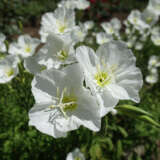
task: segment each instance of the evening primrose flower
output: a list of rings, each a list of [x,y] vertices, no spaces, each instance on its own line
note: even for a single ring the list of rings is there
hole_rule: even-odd
[[[147,83],[154,84],[158,82],[158,73],[152,73],[148,75],[148,77],[147,75],[145,79]]]
[[[4,34],[0,33],[0,52],[6,52],[7,51],[6,46],[4,42],[6,38],[6,36]]]
[[[34,55],[36,49],[40,43],[40,40],[36,38],[33,38],[28,35],[22,35],[20,36],[19,37],[17,42],[15,42],[11,43],[9,47],[9,51],[8,52],[13,55],[17,55],[21,57],[22,58],[27,58],[31,56],[33,56],[33,53]]]
[[[68,9],[75,9],[76,7],[76,1],[74,0],[62,0],[58,3],[58,7],[64,7]]]
[[[158,15],[157,15],[150,9],[145,9],[142,13],[141,18],[142,16],[142,20],[146,23],[146,27],[148,24],[148,28],[149,28],[155,25],[157,22],[159,18]]]
[[[152,55],[149,60],[148,65],[149,67],[147,68],[160,67],[160,58],[158,56]]]
[[[142,19],[142,13],[140,11],[136,10],[132,10],[127,19],[128,19],[129,23],[133,25],[137,30],[139,30],[143,29],[148,28],[148,26]]]
[[[44,133],[52,136],[56,138],[66,136],[66,132],[77,129],[82,125],[88,128],[93,131],[99,131],[101,124],[101,120],[99,111],[99,107],[95,98],[91,95],[89,90],[83,87],[83,74],[78,64],[74,64],[66,67],[61,71],[51,68],[53,69],[43,71],[41,74],[36,75],[32,83],[32,92],[34,96],[36,103],[33,108],[29,112],[29,125],[35,126],[38,130]]]
[[[72,40],[76,42],[74,43],[83,42],[84,41],[86,36],[87,36],[88,31],[85,27],[83,23],[80,23],[79,26],[75,27],[75,28],[71,33]]]
[[[150,0],[149,3],[150,4],[146,7],[151,10],[153,11],[151,12],[153,12],[159,16],[160,14],[160,1],[158,0]]]
[[[88,8],[90,5],[89,1],[85,0],[75,0],[76,2],[76,8],[80,10],[84,10]]]
[[[0,60],[0,83],[6,83],[12,80],[18,73],[18,65],[17,67],[18,62],[19,62],[17,57],[13,55],[9,55]]]
[[[84,153],[80,153],[82,152],[78,149],[80,148],[77,148],[73,151],[68,153],[66,159],[67,160],[85,160],[85,158],[83,154]]]
[[[94,26],[94,22],[92,21],[87,21],[85,22],[84,23],[84,27],[86,31],[87,29],[87,31],[93,28]]]
[[[52,12],[45,13],[42,17],[41,23],[41,27],[39,32],[41,36],[41,41],[45,43],[48,36],[49,35],[54,33],[55,34],[62,35],[68,32],[70,32],[74,29],[75,25],[75,14],[74,10],[69,9],[62,7],[58,8],[52,13]]]
[[[62,0],[58,5],[58,7],[64,7],[68,9],[75,9],[84,10],[90,6],[90,3],[86,0]]]
[[[151,37],[151,39],[154,44],[154,45],[159,46],[160,46],[160,33],[156,35],[154,33]]]
[[[135,49],[138,50],[142,50],[143,46],[143,43],[141,42],[136,42],[135,45]]]
[[[112,18],[110,22],[103,22],[101,25],[103,29],[104,29],[107,34],[112,34],[110,35],[114,34],[117,35],[118,34],[120,29],[121,29],[121,23],[119,19],[117,18]]]
[[[43,46],[37,54],[39,58],[38,59],[38,63],[47,67],[47,69],[49,69],[53,67],[56,68],[60,68],[62,66],[69,64],[75,63],[76,61],[74,49],[74,43],[71,38],[70,35],[66,36],[65,36],[62,38],[59,37],[53,34],[49,35],[51,36],[48,36],[46,44]]]
[[[90,88],[92,90],[93,94],[98,95],[98,98],[102,99],[103,102],[102,107],[104,104],[103,110],[103,114],[101,111],[101,115],[105,115],[108,111],[111,111],[117,103],[118,101],[122,99],[131,100],[135,102],[139,102],[140,100],[138,92],[142,86],[143,81],[142,80],[142,75],[140,69],[135,66],[136,59],[132,53],[123,42],[111,41],[111,42],[101,45],[98,49],[96,53],[90,48],[85,46],[82,46],[78,48],[77,47],[76,54],[77,59],[84,71],[86,86]]]
[[[110,42],[112,39],[113,41],[113,39],[112,35],[108,35],[108,34],[104,32],[100,32],[96,34],[96,40],[97,44],[101,44],[99,45]]]

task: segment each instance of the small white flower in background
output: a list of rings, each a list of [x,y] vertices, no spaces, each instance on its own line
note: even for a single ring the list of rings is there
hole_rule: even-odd
[[[86,37],[88,32],[84,26],[84,24],[80,23],[79,26],[75,27],[75,29],[71,32],[71,36],[73,40],[74,41],[76,42],[74,43],[82,42],[86,39],[84,38]]]
[[[84,21],[84,26],[87,31],[93,28],[94,26],[94,22],[92,21],[86,21],[85,23]]]
[[[22,58],[27,58],[31,56],[33,56],[33,53],[34,55],[36,49],[40,43],[40,40],[36,38],[32,38],[31,36],[27,35],[22,35],[18,37],[18,41],[16,42],[11,43],[9,47],[9,51],[8,52],[13,55],[17,55],[21,57]]]
[[[76,8],[80,10],[84,10],[88,8],[90,5],[89,1],[85,0],[75,0],[76,2]]]
[[[137,39],[137,37],[136,36],[133,36],[129,37],[130,38],[126,41],[128,42],[125,42],[128,47],[129,48],[133,48],[133,46],[134,46]]]
[[[70,35],[62,37],[61,38],[53,34],[49,35],[51,36],[48,36],[46,44],[43,46],[37,54],[38,58],[38,63],[47,67],[47,69],[49,69],[53,67],[58,69],[59,68],[63,65],[71,64],[76,62],[74,47],[74,43],[71,38]]]
[[[85,160],[85,158],[83,154],[79,149],[80,148],[77,148],[73,151],[68,153],[66,159],[67,160]]]
[[[158,56],[152,55],[149,60],[148,64],[149,68],[158,67],[160,67],[160,58]]]
[[[89,1],[85,0],[62,0],[58,5],[58,7],[64,7],[68,9],[76,9],[83,10],[87,9],[90,5]]]
[[[149,28],[156,24],[159,18],[158,15],[157,15],[150,9],[145,9],[142,13],[142,19],[146,24],[147,25],[148,23],[148,28]]]
[[[53,13],[51,12],[45,13],[42,17],[41,23],[41,27],[39,32],[41,36],[41,40],[43,43],[46,42],[47,37],[52,33],[62,35],[68,32],[74,31],[73,30],[75,26],[75,14],[74,10],[63,8],[65,7],[59,7],[61,8],[57,8]]]
[[[13,55],[7,55],[7,56],[0,60],[0,83],[6,83],[12,80],[18,73],[18,66],[17,66],[19,61],[18,57],[17,57]]]
[[[36,75],[32,83],[32,92],[34,96],[36,103],[33,108],[29,112],[29,125],[35,126],[38,130],[44,133],[52,136],[56,138],[66,136],[66,132],[77,129],[82,125],[88,128],[93,131],[99,131],[101,126],[100,109],[95,98],[91,94],[89,90],[83,87],[83,80],[84,82],[83,74],[78,64],[74,64],[66,67],[61,71],[54,69],[46,70],[42,72],[38,75]]]
[[[0,52],[6,52],[7,51],[6,46],[4,42],[6,38],[4,34],[0,33]]]
[[[158,35],[153,34],[151,37],[151,39],[154,44],[154,45],[159,46],[160,46],[160,33],[156,34]]]
[[[110,42],[112,39],[113,41],[113,39],[112,35],[110,35],[104,32],[99,32],[101,33],[97,33],[96,36],[96,40],[97,44],[101,44],[99,45]]]
[[[159,26],[155,26],[150,30],[152,31],[150,31],[152,35],[156,35],[160,33],[160,27]]]
[[[110,41],[109,43],[101,45],[98,49],[96,53],[89,47],[83,46],[78,47],[76,51],[76,55],[77,59],[84,71],[85,76],[86,86],[90,88],[93,94],[97,96],[101,105],[101,116],[103,116],[107,113],[113,109],[120,99],[132,100],[135,102],[139,102],[140,100],[138,92],[141,88],[143,83],[142,76],[140,69],[135,66],[136,59],[132,53],[123,42]]]
[[[149,3],[147,7],[149,9],[153,11],[151,12],[153,12],[159,16],[160,14],[160,1],[158,0],[149,0]]]
[[[143,43],[139,42],[136,42],[135,45],[135,49],[138,50],[142,50],[143,46]]]
[[[131,33],[131,29],[129,28],[125,28],[125,33],[128,35],[132,34]]]
[[[158,73],[154,73],[152,74],[151,74],[147,76],[146,77],[145,79],[147,83],[154,84],[158,82]]]
[[[103,29],[104,29],[107,34],[113,34],[117,35],[118,34],[120,29],[121,29],[121,24],[120,20],[116,18],[112,18],[110,22],[103,22],[101,25]]]
[[[58,3],[58,7],[62,7],[63,8],[64,7],[68,9],[75,9],[77,5],[75,0],[62,0]]]
[[[132,10],[127,19],[128,19],[129,23],[130,23],[138,30],[144,29],[149,27],[148,26],[142,19],[142,13],[140,11],[136,10]]]

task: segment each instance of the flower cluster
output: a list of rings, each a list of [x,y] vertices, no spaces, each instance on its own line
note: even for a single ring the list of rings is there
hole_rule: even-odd
[[[154,55],[150,57],[148,64],[149,75],[147,76],[146,77],[146,82],[147,82],[151,84],[153,84],[157,82],[158,80],[158,72],[157,68],[160,67],[160,58],[157,56]]]
[[[149,3],[145,9],[141,12],[138,10],[132,10],[126,20],[125,19],[122,25],[120,20],[116,18],[112,18],[109,22],[103,22],[101,25],[103,29],[106,32],[99,32],[95,34],[96,36],[96,40],[97,44],[101,44],[106,43],[114,39],[117,40],[122,40],[126,43],[128,47],[137,50],[142,50],[143,48],[144,42],[148,40],[150,38],[154,45],[159,46],[160,46],[160,29],[157,25],[158,20],[160,14],[158,6],[160,5],[160,2],[157,0],[150,0]],[[125,35],[123,32],[122,26],[124,24],[123,29],[125,26]]]
[[[94,26],[94,22],[90,21],[82,23],[76,24],[75,15],[75,9],[86,9],[89,5],[88,1],[84,0],[68,0],[66,1],[62,1],[58,4],[58,8],[53,12],[46,13],[42,16],[40,32],[41,40],[33,38],[28,35],[21,35],[16,42],[10,43],[8,51],[9,54],[0,60],[0,82],[3,83],[8,82],[18,74],[18,64],[19,62],[23,63],[26,70],[34,75],[32,83],[32,90],[35,100],[35,104],[29,112],[29,125],[34,126],[40,131],[56,138],[61,137],[66,137],[68,132],[77,129],[81,126],[83,126],[95,132],[99,131],[101,127],[101,118],[110,112],[116,113],[116,106],[120,100],[131,100],[138,103],[140,101],[139,92],[143,84],[142,75],[140,69],[136,67],[136,59],[132,52],[122,40],[120,35],[121,23],[116,17],[109,22],[105,22],[101,25],[105,31],[97,34],[97,41],[100,45],[96,51],[85,45],[76,45],[80,42],[83,42],[89,31]],[[1,50],[5,53],[6,49],[4,43],[5,37],[3,34],[1,40],[2,46]],[[134,17],[132,14],[128,17]],[[82,159],[84,159],[81,154]]]

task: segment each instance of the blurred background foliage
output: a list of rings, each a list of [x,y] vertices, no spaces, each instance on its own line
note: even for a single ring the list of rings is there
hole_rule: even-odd
[[[94,133],[83,127],[75,131],[69,133],[67,138],[55,139],[49,136],[42,134],[33,127],[28,126],[28,112],[35,102],[31,92],[31,83],[33,76],[25,71],[21,64],[18,77],[14,78],[12,82],[4,85],[0,85],[0,160],[40,160],[64,160],[68,152],[71,151],[78,146],[85,155],[87,160],[160,160],[160,131],[156,128],[138,120],[121,115],[114,116],[110,114],[104,117],[102,123],[102,128],[100,132]],[[0,32],[5,33],[10,40],[21,33],[30,33],[31,35],[38,36],[38,31],[40,24],[41,15],[46,12],[52,11],[56,8],[58,0],[1,0],[0,5]],[[91,7],[85,11],[78,11],[78,20],[84,21],[87,20],[94,20],[98,24],[103,21],[107,21],[113,17],[117,17],[122,20],[127,17],[128,13],[133,9],[144,9],[148,2],[147,0],[91,0]],[[145,83],[141,92],[141,102],[135,106],[141,107],[152,114],[156,121],[160,122],[160,83],[158,82],[153,86]],[[159,56],[160,48],[156,47],[149,41],[144,45],[147,45],[141,52],[135,51],[134,52],[137,58],[137,64],[142,70],[144,77],[148,74],[147,65],[149,57],[154,54]],[[130,101],[121,101],[120,104],[135,104]]]

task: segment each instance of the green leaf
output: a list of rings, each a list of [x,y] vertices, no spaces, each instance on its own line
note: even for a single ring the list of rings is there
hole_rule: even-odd
[[[125,138],[129,136],[128,135],[127,131],[123,128],[119,126],[118,125],[118,129],[120,132]]]
[[[150,117],[146,116],[147,115],[143,115],[138,117],[139,119],[149,123],[159,128],[160,128],[160,124],[158,123]]]
[[[119,105],[121,106],[117,106],[116,108],[118,111],[120,113],[131,116],[132,117],[136,117],[142,115],[147,115],[152,117],[152,115],[151,114],[147,112],[142,109],[135,106],[129,105]]]
[[[117,145],[117,159],[119,159],[122,155],[123,151],[122,147],[122,143],[121,140],[118,140]]]

